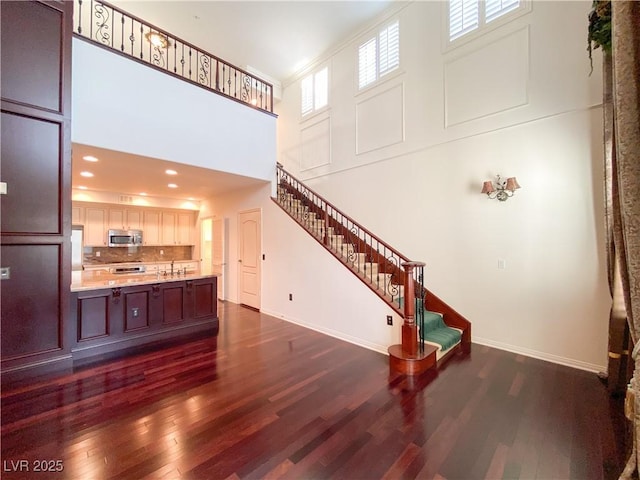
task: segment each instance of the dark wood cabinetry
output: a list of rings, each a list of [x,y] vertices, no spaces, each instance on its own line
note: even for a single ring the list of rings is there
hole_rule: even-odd
[[[79,360],[157,341],[206,330],[214,334],[218,332],[217,299],[212,293],[217,291],[217,277],[207,277],[193,280],[181,280],[145,285],[73,292],[71,296],[71,318],[75,319],[77,335],[72,350],[73,360]]]
[[[1,181],[7,184],[7,194],[1,196],[0,207],[1,243],[0,250],[1,266],[9,269],[9,277],[0,284],[1,343],[1,370],[3,377],[14,372],[26,372],[32,367],[38,366],[39,371],[71,364],[71,337],[66,321],[69,310],[71,212],[70,207],[70,91],[71,67],[72,2],[52,1],[1,1],[0,6],[1,30],[1,73],[0,80],[1,108]]]

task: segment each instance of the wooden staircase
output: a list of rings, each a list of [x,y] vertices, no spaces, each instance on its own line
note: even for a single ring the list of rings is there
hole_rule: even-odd
[[[471,323],[426,289],[423,284],[423,262],[413,262],[353,220],[295,178],[278,165],[278,179],[276,203],[314,238],[405,320],[402,329],[402,344],[389,346],[390,368],[393,372],[409,375],[418,375],[431,368],[436,367],[453,354],[470,351]],[[444,351],[439,346],[419,338],[419,321],[422,317],[422,309],[440,314],[446,326],[461,330],[461,341],[454,347]]]

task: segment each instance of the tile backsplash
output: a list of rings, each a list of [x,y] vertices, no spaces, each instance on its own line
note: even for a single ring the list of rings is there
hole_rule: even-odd
[[[192,260],[193,246],[143,246],[139,247],[84,247],[83,252],[83,265],[93,265],[128,262],[153,262],[187,260]]]

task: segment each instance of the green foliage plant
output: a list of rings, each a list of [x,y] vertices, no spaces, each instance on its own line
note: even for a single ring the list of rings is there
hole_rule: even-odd
[[[592,51],[596,49],[602,48],[605,53],[610,53],[612,48],[611,23],[611,0],[594,0],[588,18],[589,22],[588,27],[588,50],[592,73],[593,69]]]

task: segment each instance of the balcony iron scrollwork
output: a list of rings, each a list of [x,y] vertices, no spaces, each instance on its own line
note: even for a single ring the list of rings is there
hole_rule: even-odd
[[[265,112],[273,113],[273,86],[267,82],[161,29],[104,1],[92,0],[88,7],[85,0],[74,0],[74,36],[110,49],[157,69],[231,99],[257,108]]]
[[[161,47],[155,46],[153,46],[153,49],[151,62],[155,65],[159,67],[165,67],[165,61],[164,52]]]
[[[95,24],[97,28],[96,33],[96,40],[105,45],[110,45],[111,41],[111,35],[109,31],[109,27],[108,23],[110,16],[110,12],[104,5],[97,3],[94,7],[94,15],[96,19],[96,23]]]
[[[209,78],[211,65],[211,61],[210,57],[201,54],[200,59],[199,73],[198,82],[203,85],[209,85]]]

